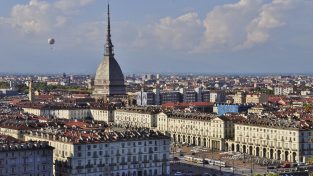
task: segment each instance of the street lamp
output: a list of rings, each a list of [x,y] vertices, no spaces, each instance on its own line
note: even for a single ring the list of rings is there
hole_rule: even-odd
[[[221,160],[222,156],[220,156],[219,159],[220,165],[219,163],[220,172],[221,176],[223,176],[223,174],[221,168],[222,167],[221,164]]]
[[[233,176],[235,175],[234,171],[235,171],[234,158],[232,158],[232,166],[233,172]]]
[[[253,175],[253,158],[251,156],[251,175]]]

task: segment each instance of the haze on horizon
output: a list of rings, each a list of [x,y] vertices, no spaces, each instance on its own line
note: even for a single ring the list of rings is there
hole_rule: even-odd
[[[150,72],[243,73],[311,73],[313,62],[313,0],[197,0],[197,4],[192,0],[167,0],[155,1],[135,0],[131,1],[123,0],[110,1],[111,11],[112,38],[115,49],[115,56],[124,72]],[[8,0],[0,2],[0,73],[58,73],[62,72],[91,74],[95,73],[96,69],[102,58],[106,23],[106,1],[96,0]],[[52,51],[47,43],[48,37],[54,37],[57,41]]]

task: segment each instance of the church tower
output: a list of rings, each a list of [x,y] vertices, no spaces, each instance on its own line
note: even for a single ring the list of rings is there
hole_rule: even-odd
[[[33,87],[32,89],[33,83],[33,79],[32,78],[30,79],[28,84],[29,88],[28,93],[29,91],[28,96],[29,100],[32,104],[34,96],[33,91]]]
[[[111,99],[111,98],[124,96],[126,95],[126,91],[124,81],[124,76],[120,67],[117,61],[115,60],[114,55],[113,45],[111,40],[110,17],[110,10],[109,5],[108,3],[107,23],[108,21],[107,28],[106,43],[104,47],[105,52],[102,60],[96,72],[94,83],[94,86],[93,97],[100,99]]]

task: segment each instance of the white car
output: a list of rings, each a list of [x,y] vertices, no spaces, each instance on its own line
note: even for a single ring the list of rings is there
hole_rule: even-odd
[[[173,175],[176,176],[182,176],[184,175],[180,172],[177,172]]]

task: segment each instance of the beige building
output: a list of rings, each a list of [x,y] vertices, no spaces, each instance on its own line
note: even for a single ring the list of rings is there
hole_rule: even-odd
[[[84,108],[61,106],[24,106],[26,107],[22,107],[23,111],[27,113],[39,116],[52,117],[60,118],[65,119],[82,119],[91,118],[97,121],[112,122],[113,120],[113,112],[114,111],[109,108],[105,107],[98,107]]]
[[[234,98],[234,104],[241,104],[246,103],[246,95],[242,92],[238,92],[234,95],[233,100]]]
[[[27,113],[39,116],[53,117],[67,119],[85,119],[86,117],[90,117],[91,115],[90,109],[77,108],[67,107],[63,106],[65,107],[50,106],[52,107],[26,107],[22,108],[25,113]]]
[[[160,111],[160,109],[151,107],[130,107],[128,108],[124,108],[118,109],[114,111],[114,123],[118,125],[129,126],[136,127],[140,127],[153,128],[157,127],[157,115]]]
[[[92,108],[91,110],[90,108],[90,113],[92,118],[97,121],[103,121],[108,123],[109,122],[113,122],[114,111],[112,110],[101,108]]]
[[[228,120],[227,117],[218,117],[214,115],[193,113],[171,113],[167,114],[163,113],[159,113],[157,116],[158,123],[157,128],[160,131],[165,132],[171,135],[173,141],[180,143],[184,143],[202,146],[206,147],[220,150],[224,150],[225,139],[232,138],[234,134],[232,121]]]
[[[246,96],[246,103],[250,103],[257,104],[267,103],[268,101],[268,95],[264,94],[249,94],[247,95]]]
[[[256,106],[254,107],[253,107],[249,109],[248,108],[248,113],[251,114],[259,114],[260,115],[265,111],[263,107],[261,106]]]
[[[8,135],[18,139],[21,139],[23,136],[22,130],[16,128],[10,127],[0,127],[0,134],[4,135]]]
[[[137,176],[146,175],[163,176],[169,174],[169,158],[170,138],[158,132],[146,130],[128,131],[115,131],[109,130],[105,132],[90,130],[92,131],[79,131],[75,130],[64,132],[51,131],[50,129],[34,131],[29,134],[24,136],[26,140],[31,140],[46,141],[55,148],[54,154],[55,176],[92,176],[96,175],[109,176],[119,176],[126,175]]]
[[[234,126],[235,130],[235,135],[234,140],[229,140],[226,142],[225,149],[229,151],[235,151],[245,153],[256,156],[260,157],[264,157],[277,160],[295,162],[307,162],[308,158],[313,156],[313,154],[311,149],[313,146],[311,143],[311,130],[303,128],[303,126],[285,122],[274,118],[273,122],[267,123],[266,121],[258,120],[244,121],[240,123],[236,123]]]

